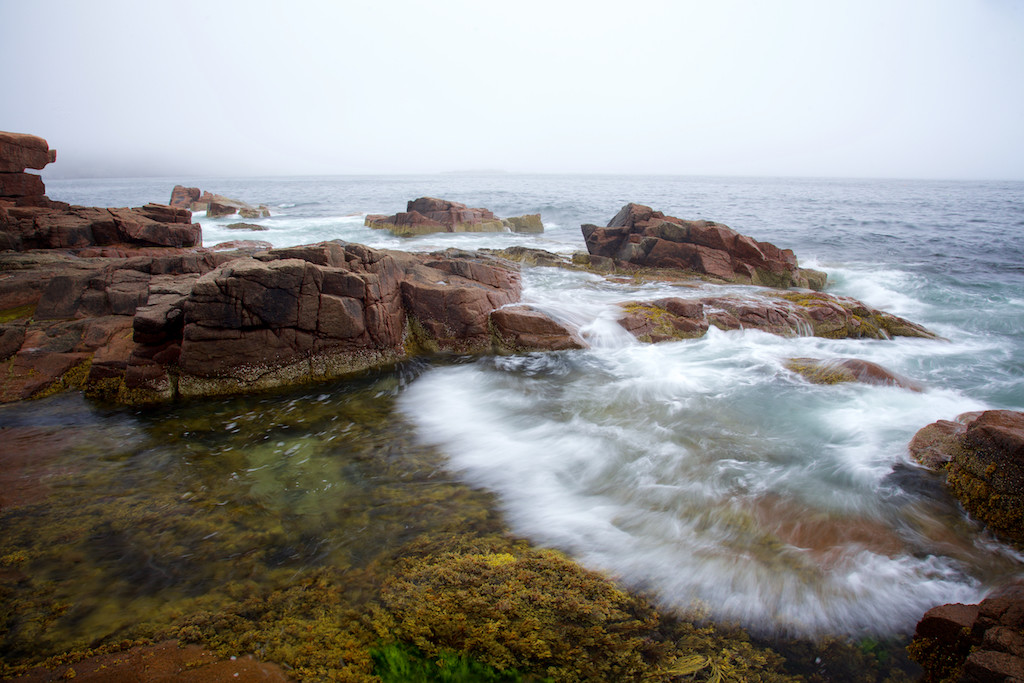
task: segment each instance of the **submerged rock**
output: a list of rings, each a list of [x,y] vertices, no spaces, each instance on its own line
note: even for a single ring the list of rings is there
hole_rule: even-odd
[[[791,358],[786,363],[786,368],[817,384],[835,384],[849,382],[856,382],[879,385],[892,385],[918,392],[923,390],[920,384],[890,371],[878,364],[854,358],[844,358],[824,360],[809,358]]]
[[[613,260],[617,263],[636,267],[677,269],[707,276],[722,281],[787,288],[798,287],[820,290],[824,288],[826,278],[824,273],[798,267],[795,254],[790,249],[781,249],[770,243],[757,241],[738,233],[724,225],[708,221],[689,221],[665,215],[646,206],[631,203],[624,206],[605,228],[583,224],[582,231],[590,255]]]
[[[988,526],[995,533],[1018,544],[1024,544],[1024,411],[992,410],[961,415],[956,422],[942,421],[927,426],[916,434],[909,447],[912,455],[921,463],[931,468],[945,470],[947,487],[971,515]]]

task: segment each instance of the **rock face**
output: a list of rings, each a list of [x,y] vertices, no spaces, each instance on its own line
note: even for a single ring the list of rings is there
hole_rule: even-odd
[[[996,681],[1024,681],[1024,584],[1018,581],[994,592],[978,605],[949,604],[936,607],[928,611],[918,623],[913,640],[908,648],[911,658],[921,664],[925,671],[922,681],[933,683],[941,681],[958,681],[964,683],[986,683]]]
[[[773,296],[752,294],[748,297],[705,297],[693,299],[671,298],[648,302],[623,303],[623,316],[618,320],[622,326],[643,342],[655,342],[702,337],[712,325],[724,330],[756,329],[783,336],[815,336],[829,338],[863,338],[882,339],[897,336],[936,338],[934,334],[922,327],[899,317],[871,308],[856,300],[819,293],[784,292]]]
[[[376,214],[367,215],[364,222],[367,227],[388,230],[397,236],[408,237],[439,232],[501,232],[505,231],[538,233],[544,231],[539,213],[499,220],[489,209],[471,208],[463,204],[430,197],[422,197],[408,202],[406,211],[389,216]]]
[[[208,217],[220,217],[237,214],[242,218],[251,219],[262,217],[270,217],[271,213],[265,205],[253,206],[245,202],[220,195],[207,192],[201,192],[199,188],[176,185],[172,190],[169,206],[193,212],[205,211]]]
[[[646,206],[631,203],[624,206],[605,228],[583,224],[582,231],[590,255],[625,266],[684,270],[723,281],[787,288],[798,287],[820,290],[825,286],[824,273],[799,268],[794,253],[740,234],[721,224],[707,221],[689,221],[665,215]]]
[[[956,422],[940,421],[919,431],[910,444],[910,452],[919,462],[935,469],[945,469],[947,486],[972,516],[986,524],[992,531],[1017,544],[1024,544],[1024,412],[994,410],[961,415]]]
[[[536,335],[537,348],[550,348],[553,321],[542,335],[543,319],[532,328],[491,321],[492,312],[520,298],[519,269],[507,260],[463,251],[420,255],[373,250],[362,245],[336,242],[256,252],[172,249],[135,250],[122,255],[77,258],[61,253],[7,253],[0,256],[0,267],[7,277],[0,281],[0,403],[76,388],[122,403],[143,403],[183,397],[253,391],[338,377],[422,353],[484,353],[507,348],[506,337],[518,331],[517,350],[532,350],[530,333]]]

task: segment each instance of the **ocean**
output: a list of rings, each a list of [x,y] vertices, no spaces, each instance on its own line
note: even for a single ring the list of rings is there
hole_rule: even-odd
[[[513,534],[562,551],[674,610],[693,611],[765,634],[883,636],[909,633],[924,611],[940,603],[978,601],[992,586],[1024,573],[1024,558],[967,518],[936,477],[911,461],[906,447],[916,431],[934,421],[984,409],[1024,409],[1024,182],[456,174],[425,176],[49,180],[48,197],[81,205],[131,206],[168,201],[173,185],[184,184],[271,208],[258,233],[228,229],[238,219],[197,216],[207,246],[234,239],[258,239],[285,246],[337,239],[390,249],[500,248],[516,244],[567,254],[585,250],[580,225],[604,225],[629,201],[682,218],[715,220],[756,239],[794,250],[802,265],[828,272],[830,293],[849,296],[924,325],[944,339],[840,340],[777,337],[754,330],[712,331],[703,339],[640,345],[614,323],[616,303],[706,292],[660,283],[610,281],[596,275],[559,269],[523,267],[524,300],[580,332],[591,349],[497,357],[432,359],[410,363],[374,379],[318,386],[298,393],[207,402],[186,426],[187,406],[142,412],[102,407],[69,397],[0,410],[0,425],[30,427],[71,421],[89,430],[117,430],[96,443],[118,452],[89,455],[113,482],[130,470],[142,484],[159,462],[165,488],[199,479],[226,501],[256,505],[284,531],[298,523],[302,540],[275,554],[298,566],[363,561],[377,551],[357,530],[361,523],[382,547],[406,539],[422,515],[395,497],[388,524],[373,522],[381,504],[377,486],[457,486],[481,493]],[[441,234],[402,239],[362,226],[366,213],[394,213],[419,196],[441,197],[508,216],[541,213],[544,234]],[[856,358],[872,361],[924,385],[921,393],[893,386],[811,384],[784,367],[793,357]],[[336,464],[338,442],[352,452],[375,445],[355,460],[364,469],[377,451],[392,457],[387,476]],[[160,590],[196,592],[219,574],[197,569],[201,576],[152,577]],[[364,443],[353,397],[378,420],[400,426]],[[120,615],[130,615],[139,597],[118,574]],[[437,464],[393,469],[412,453],[437,453]],[[112,559],[92,588],[112,580],[119,565]]]

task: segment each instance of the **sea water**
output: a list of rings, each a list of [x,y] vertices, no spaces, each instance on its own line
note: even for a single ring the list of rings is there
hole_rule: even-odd
[[[411,250],[498,248],[519,244],[564,254],[584,249],[580,224],[605,224],[627,202],[638,202],[681,218],[717,220],[744,234],[796,251],[802,265],[827,271],[830,293],[851,296],[931,328],[944,339],[832,340],[713,329],[702,339],[640,345],[614,322],[618,302],[707,294],[710,288],[609,281],[597,275],[546,268],[523,268],[524,300],[579,332],[591,345],[585,350],[431,363],[401,387],[394,406],[420,443],[440,450],[450,473],[493,494],[512,531],[562,551],[677,610],[693,610],[768,633],[905,634],[928,607],[947,602],[976,602],[989,588],[1024,572],[1021,557],[968,519],[936,478],[910,460],[906,446],[918,428],[971,410],[1024,408],[1024,183],[606,176],[529,176],[496,174],[316,178],[51,180],[47,187],[50,198],[86,205],[130,206],[167,201],[174,183],[189,185],[271,208],[271,217],[247,221],[266,229],[254,233],[229,227],[240,219],[197,216],[207,246],[234,239],[257,239],[284,246],[338,239],[384,248]],[[403,239],[363,226],[365,214],[402,212],[408,199],[434,195],[508,216],[541,213],[544,234],[439,234]],[[924,391],[860,384],[816,386],[785,369],[792,357],[855,358],[876,362],[923,385]]]

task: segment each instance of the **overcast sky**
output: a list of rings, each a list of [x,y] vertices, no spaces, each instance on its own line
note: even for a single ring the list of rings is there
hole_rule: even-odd
[[[44,175],[269,175],[436,172],[483,169],[535,172],[1024,179],[1024,1],[996,0],[623,1],[481,0],[281,2],[0,0],[0,129],[42,135],[58,153],[58,164]]]

